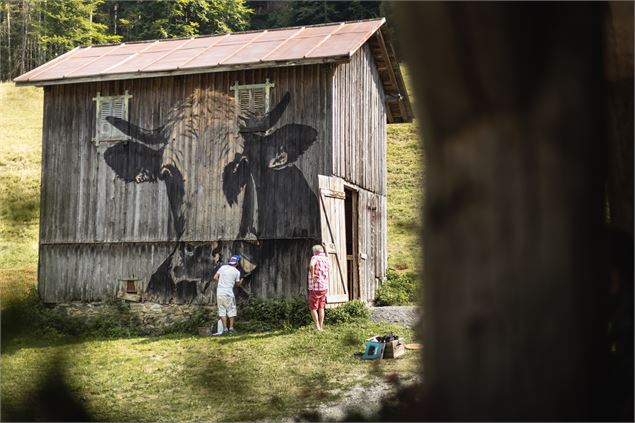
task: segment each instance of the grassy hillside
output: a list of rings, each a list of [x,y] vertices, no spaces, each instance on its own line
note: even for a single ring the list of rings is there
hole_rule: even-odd
[[[417,271],[421,253],[421,245],[419,241],[421,215],[421,188],[423,172],[423,158],[421,146],[418,140],[416,124],[394,124],[388,126],[387,169],[388,196],[387,200],[388,216],[388,263],[389,267],[399,271]]]
[[[36,282],[38,247],[40,165],[41,161],[42,98],[42,90],[38,88],[17,88],[11,83],[0,83],[0,293],[4,299],[5,295],[25,293]]]
[[[11,83],[0,83],[0,288],[2,295],[20,294],[36,283],[40,169],[41,158],[42,90],[38,88],[17,88]],[[388,216],[389,266],[396,270],[417,270],[415,265],[419,252],[418,233],[419,193],[421,170],[420,149],[416,139],[416,130],[413,124],[388,125]]]

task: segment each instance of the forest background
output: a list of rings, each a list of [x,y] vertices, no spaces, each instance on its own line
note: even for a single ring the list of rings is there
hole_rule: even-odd
[[[307,25],[331,22],[366,19],[390,15],[390,6],[387,2],[373,1],[297,1],[193,0],[154,1],[129,0],[125,1],[85,0],[0,0],[0,80],[7,81],[36,67],[78,46],[182,37],[249,30]]]

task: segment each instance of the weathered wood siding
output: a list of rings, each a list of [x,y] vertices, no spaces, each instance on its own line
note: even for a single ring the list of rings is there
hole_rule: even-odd
[[[333,78],[333,173],[359,188],[358,207],[358,237],[360,298],[368,302],[374,300],[376,288],[385,277],[387,262],[386,191],[386,113],[383,88],[369,45],[364,45],[351,59],[349,63],[339,65],[335,70]]]
[[[370,301],[374,300],[377,288],[385,278],[387,265],[387,223],[386,196],[380,195],[362,189],[358,190],[358,236],[360,296],[363,301]]]
[[[131,243],[97,243],[91,244],[71,243],[40,246],[40,294],[46,302],[56,302],[74,300],[97,300],[114,297],[119,289],[121,279],[138,278],[145,286],[153,275],[174,249],[175,243],[166,242],[146,243]],[[270,240],[261,242],[262,247],[256,251],[252,258],[260,264],[256,276],[244,286],[253,295],[259,297],[295,296],[303,294],[306,290],[307,268],[314,240],[301,240]],[[184,298],[173,298],[171,302],[182,303],[202,302],[207,303],[215,303],[216,282],[212,281],[207,287],[205,281],[197,285],[197,295]],[[219,248],[221,257],[227,258],[241,248],[248,249],[252,246],[248,243],[222,242],[203,242],[186,244],[195,248]]]
[[[317,201],[317,174],[332,174],[331,119],[332,70],[329,66],[316,65],[261,70],[52,86],[45,88],[42,171],[39,282],[45,301],[92,300],[111,295],[116,289],[117,279],[134,275],[147,284],[153,272],[178,245],[216,243],[225,255],[247,246],[259,268],[251,281],[253,292],[263,296],[284,295],[301,292],[306,280],[306,261],[310,255],[310,245],[319,239],[319,228],[313,224],[319,211],[307,201],[297,201],[313,194]],[[241,84],[262,83],[267,78],[276,85],[271,92],[271,109],[288,93],[290,103],[272,132],[289,124],[305,125],[316,130],[315,142],[283,171],[304,179],[306,184],[286,183],[262,163],[254,165],[250,176],[258,187],[255,194],[259,219],[264,219],[268,225],[257,241],[251,233],[239,235],[245,210],[245,187],[232,205],[223,190],[223,170],[245,147],[239,133],[230,86],[237,81]],[[91,142],[95,129],[95,96],[123,95],[126,90],[131,94],[129,117],[130,123],[150,130],[169,124],[169,143],[162,152],[163,163],[170,162],[182,173],[183,198],[178,207],[184,221],[182,235],[177,232],[169,198],[171,187],[160,179],[143,183],[127,182],[117,172],[131,175],[139,165],[132,151],[117,171],[104,159],[129,148],[146,148],[133,141],[114,150],[115,143],[102,143],[98,148]],[[293,132],[289,132],[287,145],[295,142]],[[262,146],[262,160],[268,159],[266,146]],[[259,158],[259,145],[249,158]],[[242,239],[250,242],[235,244]]]
[[[349,182],[369,191],[386,196],[386,114],[382,82],[376,68],[369,46],[365,45],[352,57],[350,62],[337,66],[333,78],[333,173]]]

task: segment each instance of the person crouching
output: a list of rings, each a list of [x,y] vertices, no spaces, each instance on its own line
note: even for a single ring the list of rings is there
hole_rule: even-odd
[[[217,303],[218,313],[223,325],[223,334],[235,333],[234,323],[237,312],[236,303],[233,288],[241,286],[243,280],[240,276],[240,272],[237,268],[240,261],[240,256],[235,255],[230,258],[228,265],[221,266],[214,276],[214,280],[218,281],[217,292]]]
[[[316,330],[323,331],[324,313],[325,303],[328,290],[329,270],[329,261],[328,257],[325,253],[322,245],[314,245],[312,248],[313,255],[310,261],[308,276],[309,304],[309,308]]]

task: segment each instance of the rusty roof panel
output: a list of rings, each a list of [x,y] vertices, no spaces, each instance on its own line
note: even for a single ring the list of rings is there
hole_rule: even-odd
[[[237,50],[235,45],[231,45],[219,46],[217,45],[212,48],[203,52],[198,56],[188,63],[181,66],[182,69],[200,67],[207,67],[216,66],[225,58]]]
[[[230,33],[228,37],[226,37],[216,44],[219,46],[226,45],[243,45],[253,40],[264,33],[263,32],[243,33]]]
[[[145,72],[179,69],[179,65],[189,62],[192,59],[204,52],[205,48],[198,48],[196,49],[181,49],[170,52],[167,56],[161,57],[156,61],[148,65],[142,69]]]
[[[373,20],[371,21],[358,22],[356,25],[342,25],[342,28],[337,31],[339,33],[357,32],[360,33],[368,33],[371,35],[384,23],[379,20]]]
[[[297,34],[302,31],[302,28],[294,28],[292,29],[286,29],[269,31],[265,32],[262,36],[258,38],[258,42],[277,41],[283,41],[289,39]]]
[[[364,34],[356,33],[339,33],[339,32],[329,37],[328,42],[325,42],[318,46],[307,55],[307,57],[324,57],[332,55],[348,55],[351,51],[350,45],[359,47],[365,41]]]
[[[270,62],[272,66],[284,66],[286,61],[299,63],[306,59],[335,60],[343,56],[350,56],[384,24],[385,18],[371,20],[269,30],[196,37],[185,39],[174,39],[114,45],[83,47],[71,51],[13,80],[20,84],[38,84],[67,83],[98,79],[123,79],[144,76],[152,76],[153,72],[178,71],[182,73],[213,72],[215,67],[226,65],[262,66]]]
[[[302,32],[297,35],[298,38],[321,37],[324,37],[334,32],[339,30],[343,24],[339,24],[337,25],[332,25],[316,27],[309,27],[305,28]]]
[[[94,57],[81,57],[79,58],[71,57],[67,59],[56,64],[51,70],[47,70],[36,77],[40,80],[46,80],[63,79],[65,75],[89,63],[95,59]]]
[[[173,50],[177,48],[181,48],[186,45],[192,40],[189,39],[181,40],[162,40],[147,47],[145,51],[152,52],[162,52],[166,53]]]
[[[165,53],[160,51],[158,52],[143,52],[137,55],[121,61],[115,66],[111,68],[109,72],[114,73],[118,73],[137,72],[156,61],[160,59]]]
[[[227,34],[220,34],[222,35],[208,36],[204,36],[195,38],[190,41],[184,48],[207,48],[212,45],[216,43],[221,39],[227,36]]]
[[[236,52],[231,56],[229,56],[221,63],[225,64],[229,64],[250,63],[257,62],[275,49],[280,43],[279,41],[270,41],[266,42],[255,42],[248,45]]]
[[[310,51],[314,48],[317,47],[324,37],[322,36],[316,36],[318,37],[303,38],[297,37],[289,40],[283,44],[269,55],[265,57],[268,60],[294,60],[301,59]]]
[[[101,56],[105,54],[109,54],[120,47],[120,45],[114,45],[110,46],[106,46],[98,48],[89,47],[78,50],[78,52],[74,54],[74,57],[97,57]]]
[[[92,58],[92,61],[80,67],[76,67],[75,69],[68,72],[65,75],[66,78],[75,77],[88,76],[93,75],[100,72],[105,69],[107,69],[111,66],[115,64],[119,63],[129,56],[128,55],[122,56],[114,56],[106,55],[108,56]]]

